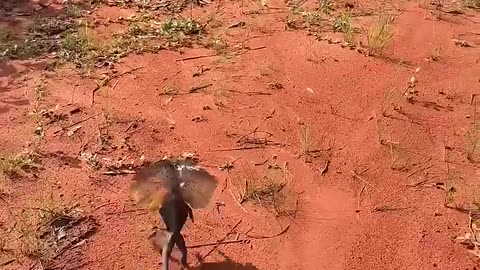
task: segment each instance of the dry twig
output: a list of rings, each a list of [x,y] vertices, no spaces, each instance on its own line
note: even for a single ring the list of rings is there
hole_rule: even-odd
[[[286,233],[289,229],[291,225],[290,224],[286,227],[280,232],[276,234],[269,236],[258,236],[248,235],[247,233],[247,236],[252,238],[255,239],[267,239],[277,237],[282,235]]]
[[[240,243],[249,243],[250,241],[246,239],[235,239],[237,240],[232,240],[220,241],[208,243],[195,245],[187,246],[187,248],[198,248],[208,246],[215,246],[223,244]]]
[[[375,186],[364,179],[359,175],[352,170],[350,170],[354,177],[359,179],[360,180],[365,184],[371,187],[373,187]]]
[[[242,221],[242,219],[240,219],[225,235],[225,236],[218,240],[216,245],[211,249],[204,255],[201,257],[201,261],[202,261],[207,257],[214,251],[217,249],[220,244],[217,243],[220,242],[225,241],[225,240],[238,226]]]

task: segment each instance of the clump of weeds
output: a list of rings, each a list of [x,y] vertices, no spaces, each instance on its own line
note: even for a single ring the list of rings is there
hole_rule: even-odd
[[[349,43],[353,44],[354,41],[355,29],[353,25],[353,20],[351,15],[348,11],[344,11],[341,15],[336,18],[335,19],[333,23],[333,28],[335,31],[342,32],[344,35],[344,40]]]
[[[85,215],[81,209],[77,208],[77,205],[70,206],[66,206],[56,201],[51,196],[46,199],[41,199],[36,202],[34,207],[30,207],[23,209],[21,213],[16,216],[15,230],[18,235],[20,246],[20,250],[22,255],[39,261],[44,267],[49,268],[54,266],[56,261],[61,259],[63,253],[70,249],[76,244],[89,237],[96,231],[97,225],[93,219]]]
[[[295,199],[289,183],[290,177],[290,173],[286,165],[283,167],[273,164],[268,167],[263,177],[256,179],[250,179],[245,181],[245,192],[243,196],[242,202],[251,201],[264,207],[268,210],[274,213],[276,217],[287,216],[294,215],[296,204],[293,200]]]
[[[480,0],[463,0],[463,6],[468,7],[466,8],[476,9],[480,9]]]
[[[335,6],[334,1],[330,0],[319,0],[319,11],[326,15],[331,15],[334,10],[335,10]]]
[[[22,176],[35,169],[38,169],[40,166],[38,162],[37,156],[31,151],[26,151],[13,156],[0,157],[0,171],[6,176],[10,178],[17,176]]]
[[[393,31],[391,25],[393,21],[393,17],[383,10],[378,16],[374,24],[366,31],[368,50],[368,55],[381,55],[384,49],[393,38]]]
[[[315,140],[313,135],[311,131],[311,124],[309,123],[305,123],[300,126],[300,130],[299,134],[301,150],[301,154],[306,156],[310,156],[312,152],[316,151],[315,150]]]

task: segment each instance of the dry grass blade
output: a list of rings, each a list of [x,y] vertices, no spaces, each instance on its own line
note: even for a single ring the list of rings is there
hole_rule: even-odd
[[[254,177],[253,174],[249,174],[249,179],[244,179],[244,190],[240,204],[249,201],[253,202],[262,206],[269,211],[273,213],[276,217],[289,216],[295,215],[297,208],[298,200],[298,196],[294,196],[294,192],[289,184],[290,176],[287,167],[281,167],[277,165],[271,165],[262,177]]]
[[[460,236],[455,239],[456,242],[465,245],[471,253],[480,258],[480,228],[478,228],[477,224],[476,224],[478,220],[478,210],[475,212],[477,213],[469,212],[468,222],[468,226],[469,232],[467,232],[464,236]]]
[[[354,41],[355,28],[354,28],[352,20],[352,17],[348,11],[347,12],[343,12],[339,17],[337,17],[333,23],[333,27],[335,31],[343,32],[344,36],[344,40],[348,43],[352,44]]]
[[[33,169],[37,169],[41,166],[37,163],[37,159],[32,150],[28,152],[23,152],[19,154],[12,157],[0,158],[0,171],[8,177],[13,177],[18,175],[22,175]]]
[[[300,128],[300,133],[299,135],[302,155],[309,156],[312,151],[314,151],[315,146],[315,142],[311,131],[311,127],[310,123],[305,123],[307,124],[303,124]]]
[[[471,104],[473,105],[473,122],[470,127],[465,136],[466,137],[466,141],[467,159],[472,162],[476,162],[479,160],[480,152],[480,148],[479,146],[480,142],[479,137],[480,139],[480,123],[477,118],[478,118],[477,113],[477,100],[475,95],[473,95]]]
[[[265,185],[256,187],[251,187],[247,189],[246,197],[247,199],[256,201],[260,202],[274,198],[277,195],[281,192],[284,187],[285,187],[286,183],[280,183],[270,182]]]
[[[368,55],[382,55],[383,51],[387,44],[391,41],[393,37],[393,33],[391,28],[391,24],[394,18],[389,14],[386,11],[382,10],[379,15],[373,26],[371,26],[367,33]]]

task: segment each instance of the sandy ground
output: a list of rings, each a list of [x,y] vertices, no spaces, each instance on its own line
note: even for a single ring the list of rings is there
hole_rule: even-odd
[[[352,6],[352,18],[359,31],[355,38],[356,49],[342,46],[343,35],[327,28],[291,27],[292,7],[285,2],[273,0],[264,3],[241,1],[215,1],[208,5],[194,8],[192,17],[205,25],[209,40],[227,42],[223,52],[200,45],[161,50],[155,53],[130,54],[108,67],[101,67],[86,75],[70,64],[47,68],[51,55],[25,60],[6,60],[0,63],[0,154],[6,159],[27,149],[36,155],[40,168],[20,176],[4,177],[0,204],[1,254],[2,269],[160,269],[160,259],[147,240],[153,225],[160,225],[159,217],[133,205],[129,191],[130,175],[106,175],[117,163],[140,165],[142,159],[152,161],[170,154],[195,153],[203,166],[220,179],[219,187],[209,207],[195,211],[195,223],[188,222],[184,232],[188,246],[202,245],[226,238],[246,241],[220,246],[210,253],[211,245],[189,249],[189,264],[194,269],[478,269],[478,258],[453,240],[469,231],[469,214],[458,210],[476,211],[479,192],[477,98],[480,88],[480,18],[475,10],[466,8],[459,15],[450,8],[457,3],[446,2],[440,11],[425,1],[389,1],[385,8],[393,17],[393,37],[380,56],[366,56],[361,44],[366,45],[364,30],[373,23],[380,9],[376,1],[336,1],[334,15]],[[48,262],[25,251],[25,230],[32,232],[39,228],[26,221],[37,212],[59,206],[74,206],[91,219],[78,222],[79,226],[95,226],[93,233],[81,233],[67,247],[49,250],[58,255]],[[24,1],[16,4],[7,1],[2,8],[1,31],[21,31],[38,16],[58,16],[64,5],[60,3]],[[126,29],[125,23],[114,21],[141,12],[137,7],[100,4],[83,15],[91,23],[92,38],[109,40],[111,34]],[[284,182],[282,205],[273,208],[260,201],[250,200],[240,203],[246,184],[259,186],[265,179]],[[103,167],[93,170],[87,153],[97,154],[96,160]],[[110,76],[107,83],[92,94],[103,73]],[[319,5],[308,0],[304,7]],[[206,257],[201,265],[197,256]],[[183,17],[191,16],[187,7]]]

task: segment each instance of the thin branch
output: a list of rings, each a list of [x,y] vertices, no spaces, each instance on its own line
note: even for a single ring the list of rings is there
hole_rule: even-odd
[[[215,246],[223,244],[238,243],[249,243],[250,241],[245,239],[241,240],[242,239],[238,240],[234,240],[220,241],[208,243],[195,245],[187,246],[187,248],[196,248],[208,246]]]
[[[211,83],[207,84],[193,87],[189,90],[189,93],[196,93],[201,90],[202,90],[211,86],[213,86],[213,84]]]
[[[255,163],[254,164],[255,166],[259,166],[263,165],[269,161],[270,159],[270,157],[268,157],[268,158],[261,162]]]
[[[137,172],[133,170],[128,170],[124,169],[122,170],[113,170],[102,172],[103,175],[109,175],[113,176],[117,175],[134,174]]]
[[[280,232],[276,234],[269,236],[257,236],[247,235],[247,236],[252,238],[255,239],[267,239],[276,237],[280,236],[284,234],[288,231],[291,226],[290,224],[286,227]]]
[[[255,134],[257,132],[258,128],[258,125],[253,131],[246,134],[239,138],[236,142],[237,143],[241,142],[241,140],[242,140],[248,136],[252,134]]]
[[[59,130],[55,131],[54,134],[58,134],[59,132],[64,131],[69,128],[70,128],[79,124],[87,121],[99,115],[100,114],[94,114],[96,115],[92,115],[84,119],[78,121],[74,123],[64,127],[63,126],[61,130]]]
[[[218,56],[218,54],[210,54],[208,55],[202,55],[189,57],[177,59],[174,61],[181,61],[192,60],[204,58],[213,57]]]
[[[217,149],[209,150],[209,152],[219,152],[234,151],[245,150],[254,149],[265,148],[265,146],[263,145],[256,145],[252,146],[248,146],[240,147],[231,148]]]
[[[237,198],[236,198],[231,190],[232,189],[229,189],[229,193],[230,193],[234,200],[244,212],[248,214],[247,210],[245,209],[241,203],[241,202],[238,201]]]
[[[225,241],[225,240],[238,226],[242,221],[242,219],[241,219],[225,234],[226,235],[217,241],[218,242]],[[219,244],[217,244],[204,255],[202,256],[200,261],[202,261],[207,257],[214,251],[218,248]]]
[[[365,180],[359,175],[352,170],[350,170],[354,177],[359,179],[360,180],[365,184],[371,187],[374,187],[374,185]]]

